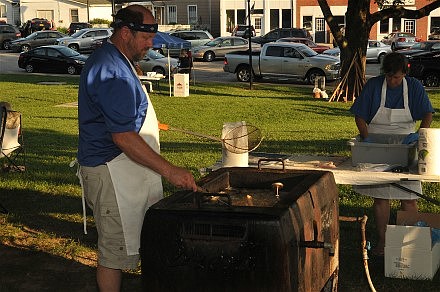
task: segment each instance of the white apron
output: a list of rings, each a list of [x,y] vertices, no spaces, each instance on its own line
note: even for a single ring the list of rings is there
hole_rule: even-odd
[[[107,164],[114,187],[123,229],[125,239],[127,254],[132,255],[139,254],[140,240],[141,231],[145,213],[150,206],[163,198],[163,192],[161,176],[148,168],[134,162],[123,153],[109,162]],[[160,153],[158,121],[153,106],[144,86],[142,86],[148,101],[148,106],[145,120],[140,130],[139,134],[154,151]],[[132,71],[136,72],[132,65]]]
[[[408,86],[405,78],[403,78],[403,89],[404,109],[394,109],[386,108],[385,106],[387,87],[386,77],[382,86],[380,107],[368,126],[368,133],[385,134],[409,134],[415,132],[415,123],[412,118],[408,103]],[[376,198],[387,199],[417,199],[417,196],[389,184],[382,185],[353,186],[353,189],[358,193]],[[409,182],[399,182],[400,185],[420,193],[422,192],[421,183],[416,181],[411,181]]]

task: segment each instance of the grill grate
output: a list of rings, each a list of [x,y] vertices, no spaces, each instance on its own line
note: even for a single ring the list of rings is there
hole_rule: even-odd
[[[246,236],[246,232],[247,228],[246,225],[230,225],[214,223],[210,223],[202,222],[204,223],[194,222],[183,222],[182,234],[181,234],[183,238],[192,239],[217,240],[242,239]]]

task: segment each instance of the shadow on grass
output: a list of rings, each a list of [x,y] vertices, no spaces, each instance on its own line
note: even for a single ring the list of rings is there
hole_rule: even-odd
[[[0,244],[1,263],[0,268],[0,291],[73,291],[94,292],[98,291],[95,278],[95,267],[91,267],[80,263],[57,256],[52,255],[44,252],[26,249],[19,247],[11,247]],[[141,283],[140,276],[123,272],[123,286],[122,291],[140,291]]]
[[[31,74],[27,75],[19,74],[0,74],[1,76],[2,82],[10,82],[19,83],[36,84],[40,82],[63,82],[68,85],[79,85],[79,76],[62,76],[52,75],[54,76],[43,74]],[[49,85],[52,86],[54,85]]]
[[[37,231],[56,235],[57,237],[68,238],[82,243],[89,247],[96,248],[96,244],[97,236],[95,228],[89,222],[88,227],[88,234],[84,236],[83,232],[82,221],[78,222],[79,217],[82,216],[82,207],[81,198],[77,196],[58,194],[52,194],[24,189],[0,189],[0,199],[2,204],[9,212],[8,221],[12,223],[25,225],[32,229]],[[92,216],[92,211],[88,208],[87,215]],[[77,222],[70,218],[75,215]]]

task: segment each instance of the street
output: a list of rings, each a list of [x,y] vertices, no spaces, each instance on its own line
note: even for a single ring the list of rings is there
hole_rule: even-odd
[[[223,60],[218,60],[212,62],[194,61],[194,72],[195,82],[238,82],[234,74],[223,72]],[[20,69],[17,64],[19,53],[15,53],[8,51],[0,51],[0,73],[5,74],[45,74],[43,73],[26,73],[24,69]],[[374,63],[367,63],[366,77],[369,78],[379,74],[380,68],[380,64]],[[294,80],[293,85],[304,85],[304,82]],[[271,82],[273,83],[278,82],[273,80],[263,80],[260,82]],[[292,84],[292,81],[282,81],[283,84]],[[62,74],[62,76],[69,76],[66,74]],[[334,81],[332,84],[336,84]]]

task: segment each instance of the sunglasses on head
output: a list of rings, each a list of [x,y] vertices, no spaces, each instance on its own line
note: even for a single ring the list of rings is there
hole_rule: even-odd
[[[146,32],[151,33],[157,33],[158,29],[158,24],[137,24],[130,22],[125,22],[121,20],[117,19],[115,21],[115,26],[120,28],[124,26],[126,26],[130,29],[136,31]]]

